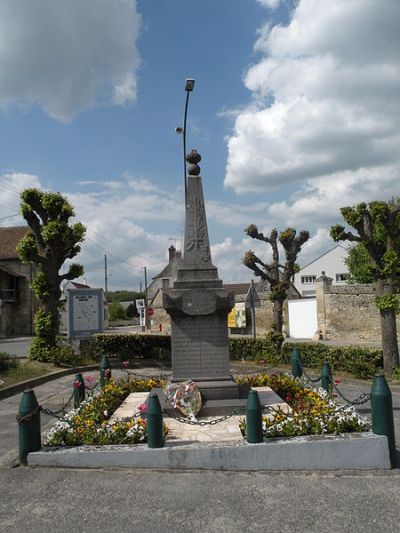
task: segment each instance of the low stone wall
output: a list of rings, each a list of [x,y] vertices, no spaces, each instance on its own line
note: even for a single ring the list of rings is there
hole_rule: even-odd
[[[323,338],[329,340],[340,340],[346,342],[381,343],[380,315],[375,303],[375,294],[373,286],[356,284],[336,286],[331,284],[331,279],[322,276],[316,282],[318,326]],[[399,332],[400,322],[399,318],[397,324]]]

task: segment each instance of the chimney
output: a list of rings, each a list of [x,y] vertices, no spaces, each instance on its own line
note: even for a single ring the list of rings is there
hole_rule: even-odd
[[[171,245],[168,250],[169,254],[169,262],[171,262],[176,256],[176,248],[172,245]]]

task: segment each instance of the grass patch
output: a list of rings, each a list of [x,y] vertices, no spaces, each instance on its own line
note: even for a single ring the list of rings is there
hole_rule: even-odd
[[[60,370],[60,368],[55,366],[54,364],[24,359],[17,361],[17,366],[1,372],[0,378],[3,382],[0,386],[2,388],[30,379],[42,376],[55,371]]]

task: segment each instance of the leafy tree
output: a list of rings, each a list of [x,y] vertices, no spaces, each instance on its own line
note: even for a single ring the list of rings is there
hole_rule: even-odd
[[[132,318],[138,315],[136,307],[134,304],[130,304],[127,308],[126,310],[126,314],[127,318]]]
[[[75,215],[72,207],[64,196],[59,193],[47,192],[32,188],[24,190],[21,194],[21,212],[31,230],[18,244],[17,251],[22,261],[36,264],[39,268],[32,282],[32,288],[41,302],[41,308],[35,316],[34,325],[36,337],[31,345],[30,357],[42,359],[51,359],[51,349],[57,347],[57,336],[59,332],[59,302],[61,294],[60,284],[64,280],[73,280],[83,274],[83,266],[76,264],[71,264],[67,273],[59,274],[60,270],[66,259],[71,259],[77,255],[81,249],[79,244],[84,240],[85,228],[81,223],[70,224],[69,219]]]
[[[349,249],[347,257],[344,261],[350,272],[349,283],[355,283],[368,284],[374,282],[374,277],[371,272],[372,266],[368,252],[362,242],[361,242]]]
[[[107,298],[108,302],[134,301],[138,299],[144,298],[144,293],[136,292],[137,291],[121,290],[118,290],[114,291],[108,291],[107,294]]]
[[[374,280],[376,296],[375,301],[380,313],[381,323],[382,345],[385,373],[391,374],[395,366],[399,365],[399,355],[397,339],[396,316],[400,309],[398,293],[400,277],[400,199],[393,199],[388,202],[376,201],[358,204],[352,207],[342,207],[341,213],[347,223],[356,230],[356,234],[346,231],[344,227],[339,224],[332,227],[330,233],[335,242],[347,240],[362,243],[368,253],[370,264],[368,269]]]
[[[109,317],[110,321],[121,320],[125,320],[127,317],[124,309],[120,303],[118,302],[112,302],[109,306]]]
[[[278,234],[278,229],[273,229],[268,237],[259,231],[256,226],[252,224],[244,231],[252,238],[265,242],[271,246],[272,250],[272,261],[269,263],[265,263],[250,250],[245,255],[243,261],[246,266],[252,270],[258,276],[269,283],[271,290],[271,294],[270,298],[273,303],[273,317],[271,330],[269,336],[277,348],[281,346],[283,339],[282,331],[283,327],[283,306],[294,275],[299,269],[296,260],[302,246],[309,238],[309,231],[301,230],[297,237],[295,228],[288,228]],[[285,261],[283,265],[280,260],[279,242],[282,246],[285,254]]]

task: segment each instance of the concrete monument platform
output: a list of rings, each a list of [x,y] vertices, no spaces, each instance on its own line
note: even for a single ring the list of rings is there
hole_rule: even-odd
[[[388,445],[386,436],[376,435],[370,432],[269,439],[259,444],[248,444],[241,434],[239,427],[240,416],[233,416],[219,424],[202,426],[184,424],[166,415],[164,421],[170,430],[164,448],[150,449],[146,444],[136,445],[83,446],[64,448],[44,448],[40,451],[28,454],[28,464],[32,466],[46,466],[80,468],[122,468],[193,469],[245,471],[324,470],[366,470],[391,468]],[[148,393],[132,393],[121,407],[115,412],[111,420],[137,414],[139,405],[146,400]],[[286,409],[288,405],[281,402],[272,407]],[[208,421],[214,417],[203,417],[198,420]],[[267,391],[259,390],[260,395]]]

